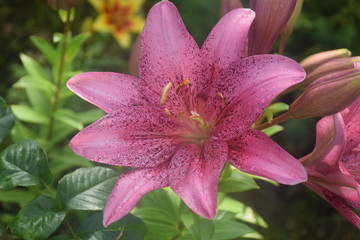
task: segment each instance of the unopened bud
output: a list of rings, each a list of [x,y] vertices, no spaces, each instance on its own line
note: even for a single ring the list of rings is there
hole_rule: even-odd
[[[77,2],[77,0],[47,0],[48,5],[54,10],[56,10],[56,11],[61,9],[64,10],[68,10],[72,8]]]
[[[241,0],[221,0],[220,12],[221,16],[223,16],[227,13],[234,9],[238,8],[242,8],[243,6]]]
[[[347,49],[337,49],[335,50],[325,51],[311,55],[300,62],[300,64],[305,70],[307,74],[308,74],[316,68],[325,63],[333,59],[350,57],[351,56],[351,52]]]
[[[343,110],[359,97],[360,97],[360,69],[352,69],[340,72],[339,72],[322,77],[310,84],[295,102],[292,103],[289,108],[289,116],[299,119],[314,117],[319,117],[334,114]]]

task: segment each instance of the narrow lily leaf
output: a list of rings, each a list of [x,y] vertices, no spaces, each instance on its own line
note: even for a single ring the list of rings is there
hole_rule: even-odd
[[[53,93],[55,89],[55,85],[51,82],[45,79],[37,77],[33,77],[29,75],[28,75],[19,79],[13,86],[15,88],[34,88],[42,90],[47,93],[50,94],[52,94]]]
[[[70,61],[74,59],[74,57],[76,57],[80,50],[82,45],[90,35],[89,33],[82,33],[80,34],[79,34],[70,40],[68,44],[68,48],[66,54],[67,60]]]
[[[203,240],[212,239],[215,229],[214,223],[213,221],[208,219],[204,219],[189,211],[187,211],[181,215],[181,218],[183,223],[187,229],[195,239],[199,240]]]
[[[27,88],[25,89],[27,97],[29,100],[31,106],[38,112],[40,112],[46,115],[50,115],[51,109],[51,99],[53,95],[54,94],[49,91],[48,92],[35,88]]]
[[[256,231],[245,224],[235,221],[225,220],[227,221],[221,220],[214,220],[215,227],[215,231],[213,237],[210,239],[215,240],[223,240],[234,239],[238,239],[244,236],[245,234],[252,233],[256,232]]]
[[[98,240],[119,239],[143,240],[146,232],[146,227],[144,223],[138,218],[130,214],[129,214],[122,218],[118,221],[105,228],[102,224],[102,213],[95,213],[83,220],[77,231],[79,237],[84,240]]]
[[[53,65],[56,61],[57,63],[57,57],[56,52],[54,48],[49,42],[42,38],[37,36],[31,36],[30,39],[34,45],[38,48],[47,59],[50,64]]]
[[[251,175],[241,172],[235,168],[231,167],[232,171],[230,177],[229,177],[225,179],[221,180],[218,186],[219,188],[219,192],[227,193],[240,192],[252,189],[258,189],[259,187],[251,176]]]
[[[3,141],[3,140],[10,132],[15,123],[15,117],[13,113],[11,111],[10,107],[8,107],[4,100],[0,96],[0,142]]]
[[[44,79],[49,79],[49,77],[48,75],[38,62],[36,61],[32,58],[24,54],[20,54],[20,58],[27,73],[31,76]]]
[[[15,115],[18,119],[27,122],[41,124],[47,124],[49,123],[49,119],[46,115],[31,108],[27,106],[23,105],[11,105],[11,109]]]
[[[83,124],[77,120],[75,119],[76,115],[74,112],[69,109],[58,109],[56,113],[54,114],[54,118],[59,121],[73,128],[80,130],[84,128]]]
[[[32,130],[28,128],[19,121],[16,121],[15,125],[11,132],[11,135],[13,142],[19,142],[24,140],[35,139],[36,135]]]
[[[275,134],[284,130],[284,127],[280,125],[274,125],[270,127],[262,130],[262,133],[263,131],[266,135],[271,136]]]
[[[92,168],[82,168],[64,176],[59,182],[58,188],[57,197],[61,202],[66,209],[89,210],[93,211],[98,210],[102,210],[104,207],[109,194],[116,181],[118,177],[118,173],[112,169],[101,167],[94,167]]]
[[[234,213],[236,213],[235,218],[239,220],[253,224],[258,225],[264,228],[267,228],[268,226],[262,217],[253,210],[253,209],[239,201],[226,197],[220,201],[218,208],[219,210],[223,210],[228,211]]]
[[[10,225],[11,230],[18,235],[23,239],[27,240],[40,239],[47,239],[58,228],[65,217],[66,213],[62,211],[59,211],[60,207],[56,200],[48,196],[44,195],[40,195],[40,196],[30,202],[23,208],[19,212],[12,223]]]
[[[41,184],[41,182],[48,183],[51,181],[51,174],[48,165],[46,153],[44,151],[36,141],[32,140],[29,140],[17,143],[5,149],[0,155],[0,189],[8,190],[13,188],[17,186],[29,186],[34,185]]]
[[[88,124],[93,122],[99,119],[104,116],[104,112],[102,110],[98,109],[92,109],[90,110],[81,112],[77,114],[76,113],[76,118],[83,124]]]

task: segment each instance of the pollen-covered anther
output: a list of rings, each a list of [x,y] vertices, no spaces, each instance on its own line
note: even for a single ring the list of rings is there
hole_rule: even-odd
[[[172,115],[168,108],[164,108],[165,113],[168,117],[172,117]]]
[[[160,105],[164,105],[165,102],[167,98],[169,92],[172,86],[172,83],[170,82],[168,82],[164,87],[162,90],[160,100]]]
[[[183,82],[178,85],[176,89],[176,94],[178,94],[179,90],[183,87],[188,85],[191,86],[191,83],[190,78],[186,78]]]
[[[199,122],[201,126],[205,126],[205,122],[203,118],[201,118],[201,116],[197,114],[192,114],[194,115],[190,115],[188,118],[191,120],[193,120]]]
[[[179,121],[182,121],[183,119],[184,112],[179,112],[177,117]]]
[[[225,98],[223,94],[221,92],[217,92],[217,96],[219,97],[221,102],[223,103],[224,102],[224,98]]]

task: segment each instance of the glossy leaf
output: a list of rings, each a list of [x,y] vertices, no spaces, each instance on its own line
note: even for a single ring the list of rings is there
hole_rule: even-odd
[[[56,200],[48,196],[44,195],[40,195],[40,196],[30,202],[23,208],[19,212],[13,221],[10,225],[11,230],[22,238],[26,240],[41,239],[47,239],[58,228],[65,217],[65,212],[61,211],[59,205]]]
[[[138,218],[130,214],[129,214],[122,218],[118,221],[105,228],[102,224],[102,213],[94,213],[87,218],[83,220],[77,231],[78,236],[85,240],[100,240],[117,239],[121,239],[142,240],[146,232],[146,227],[144,223]]]
[[[34,45],[38,48],[47,59],[50,64],[53,65],[54,65],[57,60],[57,57],[56,52],[54,48],[49,42],[42,38],[37,36],[31,36],[30,39]]]
[[[10,107],[8,107],[4,100],[0,96],[0,142],[9,134],[11,130],[14,125],[15,121],[15,117],[13,113],[11,111]]]
[[[45,115],[43,113],[39,112],[28,106],[22,105],[13,105],[12,104],[11,109],[15,115],[18,119],[27,122],[41,124],[48,124],[49,120],[49,118]]]
[[[215,227],[215,231],[213,237],[210,239],[215,240],[221,240],[238,239],[242,237],[246,234],[256,232],[256,231],[245,224],[235,221],[225,220],[214,220]]]
[[[119,174],[115,171],[109,168],[99,167],[94,167],[92,168],[82,168],[64,176],[59,182],[58,188],[57,197],[61,202],[65,209],[90,210],[93,211],[98,210],[102,210],[104,207],[109,194],[117,179]]]
[[[198,216],[192,212],[188,211],[187,211],[181,215],[182,221],[184,225],[185,225],[187,229],[195,239],[199,240],[203,240],[212,239],[213,234],[215,229],[214,222],[213,220],[205,219]]]
[[[46,153],[44,151],[36,141],[32,140],[26,140],[12,145],[4,150],[0,155],[0,189],[4,189],[6,190],[11,189],[17,186],[28,186],[40,184],[43,182],[48,184],[51,180],[51,174],[48,165]]]

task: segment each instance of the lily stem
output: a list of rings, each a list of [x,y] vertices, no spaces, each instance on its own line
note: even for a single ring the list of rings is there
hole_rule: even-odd
[[[50,119],[48,127],[47,138],[49,140],[51,139],[54,126],[54,114],[56,113],[60,96],[60,93],[62,82],[64,71],[65,60],[67,47],[67,40],[68,34],[70,30],[71,18],[71,9],[68,9],[66,13],[66,19],[64,29],[64,38],[61,50],[61,54],[60,56],[58,69],[57,76],[55,83],[55,90],[54,97],[52,102]]]
[[[266,122],[262,124],[256,126],[255,124],[254,129],[261,130],[265,129],[272,126],[283,122],[291,118],[291,117],[288,112],[285,113],[275,118],[270,122]]]

